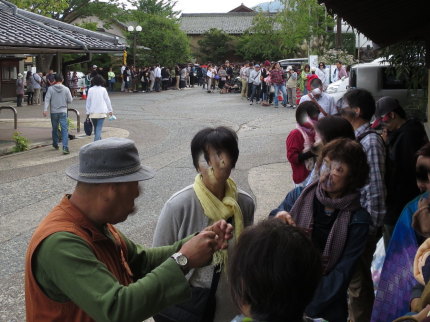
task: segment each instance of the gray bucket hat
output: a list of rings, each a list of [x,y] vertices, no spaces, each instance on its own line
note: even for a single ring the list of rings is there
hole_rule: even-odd
[[[133,140],[122,138],[109,138],[90,143],[81,147],[79,154],[79,163],[72,166],[66,170],[66,174],[71,178],[78,181],[88,183],[114,183],[140,181],[150,179],[154,177],[155,171],[148,167],[141,165],[137,149]]]

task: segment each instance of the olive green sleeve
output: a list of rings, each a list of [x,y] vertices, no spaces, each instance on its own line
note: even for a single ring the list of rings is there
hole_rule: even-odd
[[[142,278],[127,286],[121,285],[102,262],[98,260],[86,242],[76,235],[66,232],[58,232],[45,239],[34,256],[34,270],[37,281],[46,294],[52,299],[61,302],[71,300],[97,321],[141,321],[154,315],[165,307],[188,299],[191,294],[190,288],[180,268],[169,256],[182,245],[182,241],[162,249],[147,250],[127,241],[128,247],[136,247],[136,252],[131,254],[135,262],[142,265]]]

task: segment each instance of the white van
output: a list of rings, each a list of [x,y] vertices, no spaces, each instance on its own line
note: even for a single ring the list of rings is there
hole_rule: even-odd
[[[388,62],[384,62],[383,58],[379,58],[369,63],[364,63],[353,65],[351,68],[348,81],[349,82],[348,86],[339,86],[338,82],[330,84],[326,92],[337,100],[342,97],[344,93],[350,88],[359,88],[368,90],[373,96],[376,101],[384,96],[389,96],[398,99],[401,105],[404,107],[408,106],[411,101],[411,97],[408,91],[405,81],[399,80],[393,72],[387,72],[390,66]],[[338,85],[337,89],[335,85]]]

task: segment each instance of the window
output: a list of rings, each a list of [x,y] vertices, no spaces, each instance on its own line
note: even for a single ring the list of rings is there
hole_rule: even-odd
[[[395,71],[390,71],[389,72],[387,68],[382,68],[382,89],[407,89],[406,82],[403,80],[397,78],[396,75]]]
[[[17,68],[18,67],[14,66],[9,65],[11,64],[3,63],[1,70],[1,76],[2,80],[12,80],[17,79]]]

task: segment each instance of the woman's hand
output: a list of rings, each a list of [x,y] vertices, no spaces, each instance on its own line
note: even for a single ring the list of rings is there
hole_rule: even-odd
[[[420,321],[424,320],[424,318],[428,317],[430,313],[430,305],[427,305],[425,308],[418,313],[412,316],[414,318],[418,321]]]
[[[276,214],[275,218],[278,218],[285,222],[287,224],[292,226],[296,226],[296,224],[291,215],[286,211],[281,211]]]

